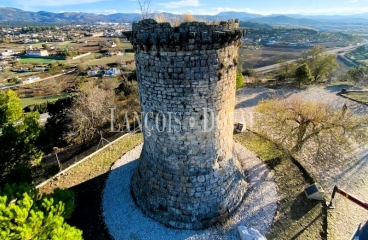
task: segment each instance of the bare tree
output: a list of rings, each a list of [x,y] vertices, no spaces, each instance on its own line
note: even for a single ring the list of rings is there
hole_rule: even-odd
[[[318,157],[341,155],[353,145],[366,140],[368,136],[368,131],[367,127],[368,115],[357,116],[352,113],[345,107],[341,109],[334,109],[328,104],[317,101],[305,101],[297,97],[293,97],[288,99],[270,99],[261,101],[257,106],[256,125],[260,133],[269,137],[285,146],[291,153],[296,154],[305,148],[309,148],[310,152],[315,152]]]
[[[151,0],[142,0],[144,1],[137,0],[138,3],[140,7],[141,15],[142,19],[145,19],[150,18],[150,6]]]
[[[79,72],[85,72],[86,71],[88,66],[87,65],[87,64],[83,62],[79,62],[81,63],[78,63],[77,68]]]
[[[88,146],[91,141],[92,140],[99,135],[98,130],[103,127],[110,118],[110,108],[114,106],[115,95],[113,90],[106,88],[99,87],[94,82],[88,82],[82,87],[81,91],[70,109],[68,114],[71,119],[71,123],[69,126],[69,130],[68,137],[75,142],[81,142],[84,146]]]

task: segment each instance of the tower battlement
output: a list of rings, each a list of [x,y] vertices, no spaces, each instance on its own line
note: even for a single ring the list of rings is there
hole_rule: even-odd
[[[235,42],[239,42],[241,38],[244,34],[244,30],[238,29],[239,24],[238,20],[221,21],[219,24],[213,25],[208,25],[203,22],[184,22],[178,27],[172,27],[169,22],[162,23],[158,23],[153,19],[146,19],[132,24],[132,31],[124,33],[137,51],[141,50],[148,51],[152,50],[171,51],[185,51],[202,50],[219,49]]]

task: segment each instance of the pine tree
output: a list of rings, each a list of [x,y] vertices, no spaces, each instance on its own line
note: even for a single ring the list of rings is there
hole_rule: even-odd
[[[302,83],[307,83],[311,82],[312,78],[309,67],[307,67],[309,66],[305,63],[297,67],[295,73],[295,80],[298,84],[300,89]]]
[[[40,135],[44,136],[46,130],[39,125],[39,113],[37,112],[30,113],[23,115],[23,111],[18,97],[16,92],[10,90],[6,92],[0,92],[0,144],[1,148],[0,155],[0,180],[3,176],[7,182],[27,182],[31,181],[31,168],[39,164],[42,158],[43,153],[38,146],[46,145],[50,142],[41,144],[40,139]]]
[[[64,219],[70,217],[74,207],[74,195],[72,191],[56,189],[54,193],[39,195],[38,190],[26,184],[12,185],[7,184],[4,189],[0,189],[0,239],[12,239],[29,240],[33,239],[44,240],[62,240],[66,239],[71,240],[77,240],[82,239],[82,231],[65,223]]]

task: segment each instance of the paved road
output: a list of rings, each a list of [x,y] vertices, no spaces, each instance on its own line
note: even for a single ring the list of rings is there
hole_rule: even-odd
[[[257,72],[260,72],[264,73],[269,72],[279,67],[281,65],[279,64],[275,64],[267,66],[253,69]],[[358,47],[359,46],[349,46],[347,47],[339,48],[332,50],[330,50],[325,53],[329,54],[335,54],[341,51],[346,51],[354,49]],[[296,61],[299,59],[294,59],[296,60],[292,60],[285,62],[287,63],[291,63]]]

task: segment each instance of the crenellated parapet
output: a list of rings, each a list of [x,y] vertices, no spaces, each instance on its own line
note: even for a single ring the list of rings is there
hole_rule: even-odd
[[[132,31],[124,33],[137,51],[141,50],[146,51],[154,50],[167,51],[185,51],[202,50],[219,49],[225,47],[234,43],[234,42],[239,43],[244,34],[244,30],[238,28],[239,24],[238,20],[221,21],[219,24],[213,25],[208,25],[203,22],[184,22],[178,27],[173,27],[168,23],[158,23],[153,19],[147,19],[133,23]]]

